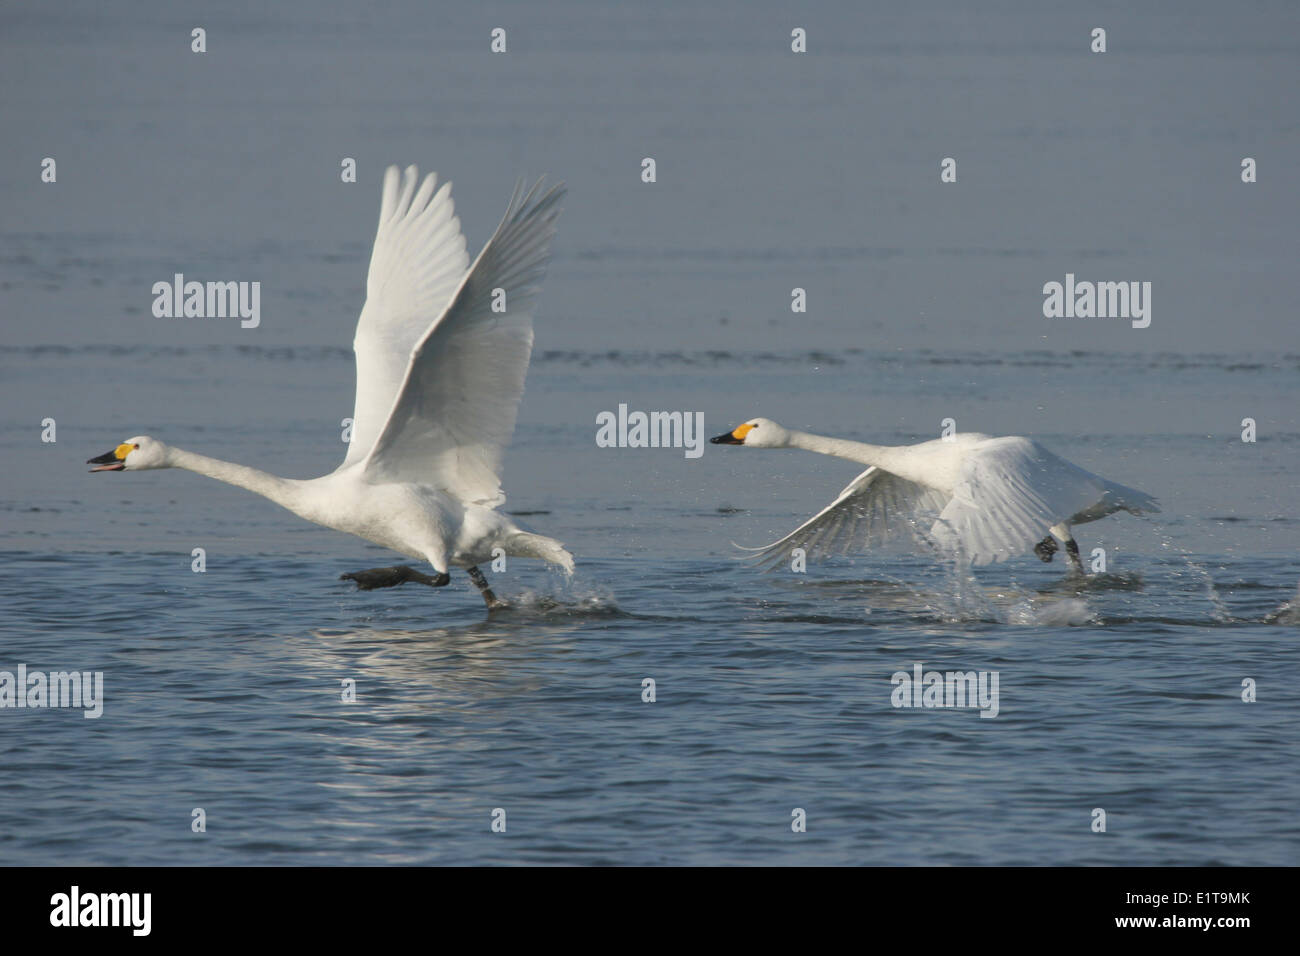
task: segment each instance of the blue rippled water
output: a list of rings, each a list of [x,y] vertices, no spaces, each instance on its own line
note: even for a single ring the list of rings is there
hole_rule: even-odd
[[[1182,561],[1157,560],[1075,596],[1040,571],[954,599],[950,582],[914,566],[911,575],[770,582],[701,561],[656,561],[653,576],[613,559],[590,561],[572,586],[544,580],[511,596],[519,608],[487,618],[466,596],[415,590],[359,595],[335,581],[339,559],[247,555],[200,577],[173,554],[4,555],[8,578],[42,583],[22,597],[6,586],[5,657],[52,669],[70,664],[106,673],[105,715],[90,721],[69,710],[6,714],[3,855],[11,861],[81,863],[377,863],[585,862],[598,863],[1294,863],[1296,694],[1280,677],[1296,665],[1295,621],[1263,622],[1287,584],[1255,561],[1215,568],[1225,587],[1216,603]],[[889,674],[919,661],[930,668],[998,670],[1002,705],[992,721],[972,711],[907,711],[891,708]],[[1262,702],[1239,702],[1242,674],[1259,679]],[[808,834],[789,832],[792,808],[808,811]],[[1108,810],[1108,833],[1089,832],[1094,807]],[[507,810],[507,834],[489,832],[491,810]],[[207,834],[189,832],[193,807],[207,812]],[[340,703],[342,679],[356,680],[358,703]],[[642,678],[657,680],[657,701],[641,702]]]
[[[712,446],[696,461],[676,449],[597,449],[591,436],[603,394],[673,396],[705,365],[711,394],[726,396],[777,363],[744,354],[632,363],[597,354],[539,359],[507,473],[510,507],[575,550],[580,571],[572,581],[523,561],[492,577],[514,608],[489,616],[462,574],[451,588],[355,592],[339,573],[391,562],[389,553],[305,523],[251,496],[182,472],[86,475],[81,459],[118,439],[121,427],[90,415],[43,448],[39,466],[10,473],[27,495],[6,497],[0,632],[5,666],[104,671],[104,716],[91,721],[70,710],[3,712],[0,850],[8,861],[78,863],[1000,863],[1295,863],[1300,694],[1288,676],[1299,666],[1295,518],[1270,512],[1274,474],[1295,463],[1297,436],[1275,436],[1255,446],[1112,432],[1042,438],[1086,465],[1163,494],[1165,512],[1146,521],[1125,516],[1079,527],[1082,548],[1107,547],[1110,568],[1078,587],[1032,558],[959,576],[920,557],[884,555],[766,576],[737,561],[730,542],[762,543],[821,505],[855,469],[796,453],[758,453]],[[335,359],[189,353],[199,382],[155,427],[178,443],[300,475],[343,450],[328,421],[296,427],[293,394]],[[1075,397],[1110,363],[1085,357],[939,363],[918,383],[917,362],[873,355],[813,370],[811,361],[767,382],[763,402],[798,409],[797,383],[812,379],[832,392],[852,388],[864,365],[878,370],[866,396],[885,396],[884,372],[913,381],[913,398],[970,380],[1016,404],[1050,377]],[[891,675],[924,669],[999,672],[1000,713],[893,708]],[[1294,373],[1264,356],[1250,373],[1208,357],[1186,373],[1156,366],[1168,382],[1190,373],[1189,396],[1209,377],[1220,395],[1237,379]],[[205,394],[224,375],[248,375],[244,399],[275,411],[232,428]],[[116,357],[94,351],[40,358],[47,381],[111,377]],[[2,442],[6,460],[31,462],[31,430],[10,421]],[[1252,480],[1232,478],[1242,447],[1253,453]],[[792,809],[807,811],[807,833],[790,832]],[[1257,681],[1259,701],[1242,703],[1242,679]],[[1089,829],[1095,807],[1109,815],[1105,835]],[[507,833],[490,832],[493,809],[506,810]],[[207,833],[190,832],[194,808],[206,811]],[[192,571],[192,548],[206,548],[206,572]],[[708,412],[710,435],[750,410],[727,419]],[[342,681],[356,681],[357,703],[342,703]],[[22,352],[3,359],[5,374],[31,359]],[[825,430],[854,433],[844,411]],[[642,702],[644,678],[656,680],[656,701]]]
[[[1087,52],[1090,19],[1037,4],[817,5],[797,11],[810,53],[791,54],[789,4],[484,4],[430,15],[428,4],[103,4],[75,1],[0,9],[0,670],[103,672],[102,717],[67,709],[0,709],[0,864],[1294,864],[1300,861],[1300,521],[1294,505],[1300,462],[1300,352],[1292,293],[1300,199],[1285,167],[1300,145],[1294,110],[1300,15],[1287,3],[1099,9],[1113,40],[1105,57]],[[249,494],[182,472],[87,474],[85,460],[138,433],[294,478],[321,475],[339,464],[354,388],[350,348],[385,164],[417,162],[451,178],[472,252],[495,225],[516,178],[550,171],[571,189],[538,313],[536,351],[504,477],[508,510],[569,546],[579,563],[572,580],[521,560],[490,576],[510,609],[489,615],[463,574],[450,587],[358,592],[339,574],[395,562],[395,555],[306,523]],[[1076,529],[1085,556],[1104,548],[1108,567],[1079,585],[1031,557],[962,574],[914,555],[876,554],[765,575],[738,561],[734,546],[767,544],[825,505],[859,470],[849,463],[791,451],[598,448],[595,416],[619,408],[702,413],[708,436],[760,414],[807,431],[886,444],[930,440],[950,417],[961,431],[1029,435],[1085,468],[1159,497],[1161,515],[1114,517]],[[175,275],[263,283],[261,324],[153,318],[150,286]],[[1044,318],[1042,287],[1065,276],[1153,282],[1152,324]],[[999,712],[893,707],[892,675],[923,670],[998,672]],[[510,55],[488,53],[489,23],[509,28]],[[189,53],[192,23],[207,25],[209,53]],[[1246,155],[1258,158],[1259,182],[1239,181]],[[340,182],[342,158],[358,160],[358,183]],[[958,182],[939,183],[939,163],[958,160]],[[46,154],[58,158],[57,184],[39,178]],[[655,184],[640,181],[645,156],[659,159]]]

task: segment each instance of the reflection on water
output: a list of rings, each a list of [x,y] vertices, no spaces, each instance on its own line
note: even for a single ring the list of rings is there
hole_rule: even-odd
[[[1231,613],[1227,624],[1183,558],[1127,556],[1128,569],[1078,580],[1032,559],[963,574],[916,559],[858,559],[804,575],[757,574],[728,562],[660,557],[649,575],[643,557],[585,559],[574,582],[526,568],[495,580],[514,606],[488,615],[471,587],[357,592],[337,580],[340,558],[299,555],[212,559],[201,576],[174,553],[61,554],[5,553],[0,592],[11,612],[0,626],[6,659],[46,667],[94,667],[105,672],[105,716],[93,722],[56,712],[0,715],[8,724],[0,752],[17,774],[0,801],[0,826],[20,835],[16,852],[48,860],[98,862],[294,862],[1014,862],[1043,856],[1080,863],[1286,861],[1294,780],[1263,769],[1294,757],[1297,703],[1284,687],[1272,687],[1268,733],[1239,698],[1241,678],[1295,665],[1294,576],[1268,561],[1219,562],[1216,593]],[[901,713],[890,706],[890,675],[919,663],[934,670],[998,670],[1002,708],[994,721],[958,712]],[[1042,806],[1123,806],[1130,829],[1120,850],[1062,831]],[[1226,842],[1158,838],[1190,811],[1222,800],[1221,759],[1238,754]],[[780,837],[790,807],[811,804],[822,824],[793,846]],[[1008,824],[985,831],[950,822],[988,804],[1002,806]],[[209,812],[209,838],[196,849],[186,827],[193,806]],[[489,811],[506,808],[510,842],[491,841]],[[73,848],[59,841],[68,828],[86,836]],[[41,739],[41,759],[24,758],[34,734]],[[943,846],[909,836],[945,832]],[[656,701],[643,700],[645,679],[655,680]],[[666,556],[676,538],[668,532],[657,545]]]

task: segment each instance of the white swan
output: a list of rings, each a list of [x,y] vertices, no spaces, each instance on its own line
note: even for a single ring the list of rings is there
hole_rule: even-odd
[[[1032,550],[1044,561],[1050,561],[1062,541],[1074,569],[1082,571],[1078,549],[1069,526],[1096,520],[1122,509],[1137,514],[1160,511],[1152,496],[1101,478],[1059,457],[1030,439],[969,433],[907,446],[879,446],[790,430],[765,418],[754,418],[710,442],[751,447],[804,449],[869,465],[829,506],[781,540],[754,550],[760,563],[772,566],[782,561],[793,547],[802,547],[808,557],[850,553],[889,543],[922,541],[957,552],[976,565],[997,561]]]
[[[509,556],[540,558],[573,572],[573,558],[559,542],[527,531],[495,509],[505,501],[498,478],[503,449],[512,435],[532,347],[532,317],[564,191],[559,185],[541,194],[541,180],[526,193],[518,186],[501,223],[471,268],[447,182],[435,192],[435,173],[420,182],[415,165],[400,173],[394,165],[385,171],[379,224],[367,277],[367,298],[355,334],[357,385],[352,439],[343,463],[333,473],[311,480],[293,480],[175,448],[147,436],[132,437],[105,455],[89,460],[95,471],[131,471],[177,466],[259,493],[307,520],[354,535],[429,564],[438,573],[431,577],[407,567],[381,568],[342,576],[367,589],[417,581],[435,586],[448,584],[450,566],[466,568],[490,608],[500,604],[476,565],[492,559],[496,547]]]

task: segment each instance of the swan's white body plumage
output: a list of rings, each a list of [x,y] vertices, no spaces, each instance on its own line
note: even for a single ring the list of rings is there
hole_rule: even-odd
[[[430,563],[439,573],[490,561],[498,548],[507,555],[539,558],[573,570],[573,559],[557,541],[531,533],[495,509],[505,501],[499,478],[503,452],[512,435],[531,351],[533,313],[564,191],[559,185],[542,194],[540,182],[527,192],[517,188],[500,225],[471,267],[447,182],[438,190],[434,173],[421,180],[414,165],[401,174],[395,166],[386,170],[380,217],[367,280],[367,297],[355,334],[357,381],[352,437],[344,462],[333,473],[311,480],[284,479],[250,468],[183,451],[142,435],[120,446],[123,470],[179,466],[258,492],[306,519]],[[494,309],[503,294],[505,311]]]
[[[788,558],[792,548],[801,547],[809,557],[859,552],[887,545],[925,543],[959,554],[977,566],[1028,552],[1049,533],[1068,541],[1070,525],[1097,520],[1122,509],[1137,514],[1159,511],[1156,500],[1147,494],[1100,477],[1063,459],[1031,439],[966,433],[909,446],[877,446],[787,430],[764,419],[755,419],[759,427],[739,443],[770,447],[795,447],[869,464],[827,507],[782,539],[754,551],[758,561],[772,566]]]

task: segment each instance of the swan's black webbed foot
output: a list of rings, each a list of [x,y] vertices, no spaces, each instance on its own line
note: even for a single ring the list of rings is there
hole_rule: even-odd
[[[1058,551],[1058,546],[1054,537],[1050,535],[1033,547],[1034,552],[1043,562],[1048,563],[1052,561],[1054,554]]]
[[[394,587],[410,581],[434,587],[446,586],[450,581],[450,575],[444,572],[432,577],[407,566],[392,566],[342,574],[339,580],[350,580],[355,581],[359,590],[367,590]]]
[[[467,569],[468,574],[473,582],[478,588],[484,599],[489,610],[507,607],[507,602],[500,600],[491,589],[485,576],[475,565]]]

